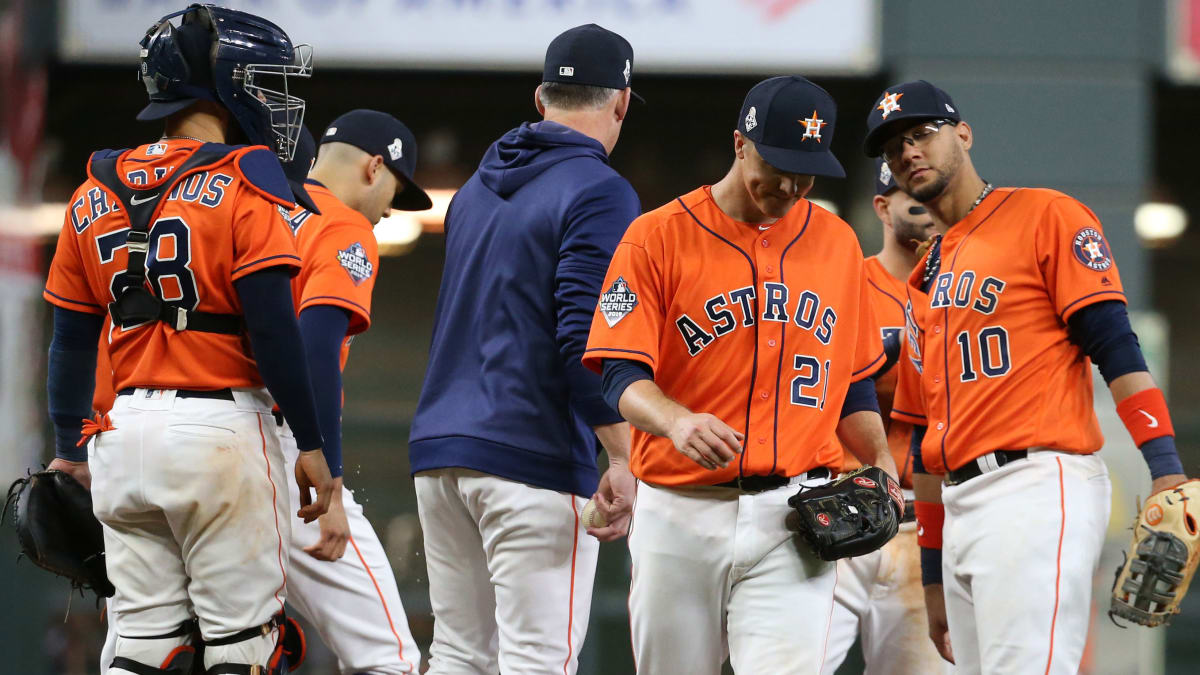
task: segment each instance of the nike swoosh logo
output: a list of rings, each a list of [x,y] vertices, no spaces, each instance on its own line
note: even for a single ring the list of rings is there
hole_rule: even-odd
[[[1159,424],[1157,419],[1152,415],[1144,410],[1139,409],[1138,412],[1142,414],[1148,418],[1149,422],[1148,427],[1151,428],[1157,428]]]
[[[161,193],[158,193],[142,199],[135,197],[131,197],[130,202],[134,206],[142,204],[157,198]]]
[[[772,225],[762,225],[758,226],[759,231],[764,231],[768,230],[771,226]]]

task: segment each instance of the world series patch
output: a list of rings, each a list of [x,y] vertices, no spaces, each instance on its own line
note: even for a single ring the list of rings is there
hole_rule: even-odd
[[[360,285],[371,277],[374,267],[360,242],[356,242],[345,249],[337,251],[337,258],[339,263],[346,271],[356,286]]]
[[[637,294],[631,290],[625,280],[619,276],[614,282],[610,289],[602,294],[599,301],[599,307],[610,328],[614,327],[619,321],[632,312],[638,303]]]
[[[1073,238],[1073,251],[1077,260],[1086,267],[1094,271],[1102,272],[1108,270],[1113,264],[1110,250],[1101,233],[1094,228],[1088,227],[1080,230]]]

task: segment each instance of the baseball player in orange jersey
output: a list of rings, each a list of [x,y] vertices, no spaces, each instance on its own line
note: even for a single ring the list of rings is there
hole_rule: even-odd
[[[1092,584],[1108,520],[1111,488],[1104,462],[1096,454],[1103,442],[1092,406],[1091,363],[1095,361],[1110,388],[1120,416],[1147,460],[1155,492],[1184,482],[1165,399],[1149,375],[1126,314],[1120,278],[1099,221],[1085,206],[1061,192],[1031,188],[994,188],[977,175],[969,154],[974,135],[948,94],[925,81],[915,81],[887,88],[868,117],[867,155],[883,155],[901,188],[928,208],[941,235],[908,281],[908,338],[892,417],[918,425],[916,435],[925,435],[914,461],[917,512],[930,634],[942,655],[962,673],[1075,673],[1079,669],[1089,622]],[[933,474],[945,474],[944,488]]]
[[[629,602],[634,656],[640,672],[718,674],[727,655],[738,673],[821,673],[833,599],[835,564],[822,562],[786,523],[787,500],[802,485],[825,484],[843,455],[834,432],[856,456],[895,475],[870,377],[886,360],[872,313],[861,250],[850,226],[804,198],[816,175],[840,177],[845,173],[830,151],[837,110],[825,90],[800,77],[777,77],[760,82],[746,96],[734,134],[735,162],[720,182],[700,188],[636,219],[627,231],[610,264],[583,363],[604,373],[605,398],[634,426],[631,469],[640,481],[628,540],[634,570]]]
[[[413,135],[401,122],[383,112],[356,110],[337,118],[322,137],[321,156],[304,188],[319,209],[319,214],[298,206],[289,217],[303,265],[292,283],[294,305],[299,312],[323,435],[327,445],[340,444],[341,378],[352,337],[370,327],[371,298],[379,262],[373,225],[391,209],[422,210],[432,206],[427,195],[412,180],[418,149]],[[422,656],[411,634],[391,568],[379,538],[349,489],[343,487],[333,495],[328,512],[315,522],[292,522],[287,587],[289,606],[313,625],[338,659],[340,672],[371,674],[417,673]],[[303,182],[315,152],[314,140],[303,130],[294,159],[286,168],[293,181]],[[290,425],[278,426],[283,454],[290,470],[300,455]],[[108,663],[115,636],[111,622],[102,665]],[[97,384],[107,377],[100,364]]]
[[[888,357],[885,365],[873,377],[892,455],[897,465],[907,505],[898,535],[883,548],[866,555],[838,560],[835,602],[824,673],[832,675],[845,658],[857,634],[861,634],[862,650],[869,675],[892,673],[899,675],[938,672],[941,660],[932,644],[924,638],[926,625],[920,574],[920,564],[912,502],[910,449],[913,425],[909,422],[888,419],[896,386],[898,360],[904,333],[905,282],[916,264],[918,245],[933,233],[933,222],[925,207],[897,188],[888,166],[879,159],[876,163],[874,208],[883,225],[883,248],[877,255],[866,259],[865,267],[873,310]],[[851,452],[846,452],[842,471],[851,471],[860,465]]]
[[[95,516],[103,523],[108,573],[119,594],[112,672],[187,672],[192,664],[191,628],[197,624],[205,644],[204,666],[212,673],[275,672],[288,665],[276,643],[286,594],[284,548],[290,521],[283,456],[271,427],[274,402],[293,424],[302,453],[296,469],[302,518],[311,521],[326,511],[340,468],[339,457],[323,455],[298,323],[291,307],[290,280],[300,262],[282,211],[294,202],[278,159],[291,156],[304,101],[286,94],[288,77],[307,76],[310,66],[279,27],[257,16],[218,7],[197,5],[158,20],[141,42],[141,73],[151,99],[139,119],[165,119],[165,137],[131,150],[93,153],[85,182],[72,196],[44,294],[56,309],[49,357],[48,400],[56,431],[56,467],[91,485]],[[105,334],[118,395],[110,415],[80,425],[91,409],[91,376],[106,309],[112,320]],[[223,145],[238,134],[270,147]],[[271,76],[284,78],[279,91],[269,85]],[[312,486],[318,489],[318,502],[310,503]]]

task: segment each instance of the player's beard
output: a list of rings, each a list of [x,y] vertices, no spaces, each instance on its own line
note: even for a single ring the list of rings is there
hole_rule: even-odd
[[[933,180],[918,188],[914,188],[910,191],[906,190],[911,197],[921,203],[927,203],[941,196],[957,173],[962,164],[962,156],[958,153],[953,153],[945,168],[930,167],[927,169],[936,175]]]

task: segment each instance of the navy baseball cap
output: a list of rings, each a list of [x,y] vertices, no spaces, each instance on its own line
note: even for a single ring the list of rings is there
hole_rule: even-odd
[[[875,169],[876,169],[874,182],[875,186],[875,194],[880,195],[885,195],[891,191],[898,188],[889,165],[880,156],[875,159]]]
[[[631,86],[633,62],[633,48],[625,38],[596,24],[587,24],[572,28],[558,35],[547,47],[542,81],[594,86],[622,90]],[[644,103],[644,98],[633,92],[632,97]]]
[[[743,135],[753,141],[759,153],[772,167],[785,172],[812,176],[845,177],[845,171],[830,150],[836,122],[836,105],[832,98],[823,88],[800,76],[780,76],[761,81],[748,92],[742,107],[737,128]]]
[[[398,210],[413,211],[425,210],[432,207],[432,201],[422,188],[417,185],[413,178],[417,160],[417,144],[414,135],[403,123],[387,113],[364,109],[357,109],[341,115],[329,125],[319,143],[338,142],[350,144],[372,155],[379,155],[400,180],[405,188],[394,197],[391,207]]]
[[[900,127],[927,119],[949,119],[957,123],[962,119],[958,108],[946,92],[923,79],[889,86],[878,99],[868,116],[867,123],[868,132],[863,146],[867,156],[874,157],[881,155],[883,145]]]

